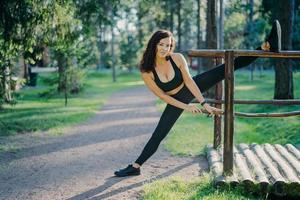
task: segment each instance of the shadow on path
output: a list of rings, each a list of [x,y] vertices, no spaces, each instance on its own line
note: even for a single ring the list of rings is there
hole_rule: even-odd
[[[191,161],[191,162],[183,164],[175,168],[162,173],[154,177],[149,178],[130,185],[123,186],[105,193],[104,194],[100,194],[101,193],[108,189],[119,182],[133,177],[126,177],[122,178],[118,177],[110,177],[105,179],[106,181],[103,185],[80,194],[72,197],[67,200],[80,200],[88,198],[91,200],[96,200],[104,199],[129,190],[140,187],[145,184],[145,182],[149,183],[153,181],[167,177],[168,177],[176,172],[181,170],[189,166],[198,162],[198,158]],[[99,194],[101,195],[96,196],[94,196],[98,194]]]

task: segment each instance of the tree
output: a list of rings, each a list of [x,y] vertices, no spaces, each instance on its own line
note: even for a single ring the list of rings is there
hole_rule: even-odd
[[[291,62],[289,59],[281,59],[276,63],[275,68],[275,88],[274,99],[292,99],[294,98],[293,87],[293,74]],[[281,12],[278,12],[278,17],[282,25],[282,46],[283,50],[287,50],[292,49],[292,37],[293,29],[294,11],[294,7],[295,3],[294,0],[288,0],[286,1],[278,1],[281,2],[277,4],[281,7],[280,8]]]
[[[58,82],[58,91],[62,92],[67,90],[67,82],[66,84],[67,76],[67,72],[70,67],[71,60],[78,52],[76,46],[78,42],[80,31],[80,20],[75,18],[75,8],[74,4],[70,1],[63,1],[60,3],[56,3],[58,2],[53,3],[53,9],[54,13],[53,14],[52,25],[53,29],[51,37],[52,38],[51,43],[53,47],[58,66],[58,73],[59,77]],[[69,15],[65,15],[66,12]]]
[[[217,41],[218,42],[216,16],[217,13],[216,0],[207,0],[207,16],[206,35],[206,48],[209,49],[217,49],[218,47]],[[213,98],[215,93],[215,87],[214,87],[210,89],[206,93],[208,97]],[[208,68],[213,68],[214,64],[212,59],[210,59],[207,64]]]
[[[282,50],[292,49],[292,38],[293,30],[294,12],[295,0],[279,1],[275,4],[269,0],[263,0],[263,6],[265,13],[271,11],[271,20],[278,19],[281,25],[282,29]],[[293,73],[290,59],[278,59],[275,65],[275,84],[274,99],[294,99],[293,88]]]
[[[219,27],[218,35],[219,43],[218,41],[219,45],[219,49],[223,49],[224,47],[224,10],[225,12],[224,5],[224,0],[219,0],[219,23],[217,24],[219,24],[218,28]]]
[[[201,41],[202,43],[201,34],[201,27],[200,29],[201,25],[201,2],[200,0],[196,0],[197,2],[197,16],[196,14],[197,18],[197,49],[200,49],[201,47]],[[201,58],[198,58],[197,61],[197,66],[198,64],[197,70],[199,74],[200,72],[200,68]]]
[[[177,45],[178,43],[177,48],[179,52],[181,49],[181,35],[182,37],[181,32],[181,9],[182,5],[181,4],[181,0],[178,0],[176,6],[178,20],[177,31],[178,38]]]
[[[0,42],[0,108],[3,103],[14,103],[14,100],[11,94],[11,88],[10,84],[11,80],[11,65],[12,59],[16,58],[20,52],[24,52],[28,51],[32,53],[33,51],[33,47],[36,43],[35,37],[43,30],[40,25],[48,19],[50,15],[49,5],[49,1],[30,0],[20,0],[18,1],[5,1],[1,2],[0,7],[0,35],[1,33]]]
[[[245,39],[245,43],[246,49],[250,49],[251,43],[253,43],[253,38],[255,35],[253,33],[253,19],[254,11],[253,13],[254,4],[254,0],[248,0],[247,4],[249,5],[249,13],[247,19],[247,23],[245,29],[246,29],[245,32],[246,34],[244,35],[248,35],[248,39]],[[254,66],[252,63],[250,67],[251,69],[251,71],[250,80],[253,81],[253,76]]]

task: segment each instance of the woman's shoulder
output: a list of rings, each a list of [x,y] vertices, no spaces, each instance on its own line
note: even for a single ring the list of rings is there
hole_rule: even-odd
[[[170,52],[170,56],[173,58],[179,58],[183,56],[181,53],[176,52],[172,52],[171,54]]]
[[[183,62],[184,56],[180,53],[176,53],[178,52],[174,53],[171,53],[170,55],[174,61],[176,63],[181,64]]]
[[[153,72],[151,71],[147,72],[141,72],[141,73],[142,78],[148,78],[149,77],[153,79],[154,77]]]

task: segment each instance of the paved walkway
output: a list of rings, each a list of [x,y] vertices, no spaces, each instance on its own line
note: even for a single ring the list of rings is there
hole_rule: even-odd
[[[96,116],[85,122],[72,128],[62,136],[53,136],[43,133],[26,134],[7,138],[1,138],[1,143],[11,144],[21,149],[16,152],[0,153],[0,199],[7,200],[18,199],[22,200],[29,199],[33,200],[78,199],[137,199],[142,185],[157,179],[177,175],[188,178],[197,176],[207,169],[207,163],[205,157],[185,157],[171,156],[161,145],[156,153],[142,166],[142,176],[128,177],[124,178],[114,177],[113,172],[117,169],[125,167],[136,159],[151,135],[159,119],[160,114],[155,105],[155,97],[143,86],[121,91],[113,94],[107,103],[97,112]]]

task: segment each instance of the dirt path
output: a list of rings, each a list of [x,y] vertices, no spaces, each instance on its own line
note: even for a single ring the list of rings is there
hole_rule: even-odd
[[[137,199],[142,185],[148,182],[170,176],[177,175],[188,178],[197,176],[207,169],[207,163],[204,157],[183,157],[171,156],[161,145],[156,153],[142,166],[142,176],[122,178],[114,177],[113,172],[117,169],[122,168],[135,160],[150,137],[159,119],[160,113],[155,106],[155,97],[144,87],[137,87],[115,93],[96,115],[85,123],[75,126],[62,136],[52,136],[46,133],[25,134],[7,138],[0,138],[1,143],[14,145],[20,151],[0,153],[0,199],[7,200],[18,199],[22,200],[29,199],[35,200],[74,199]]]

